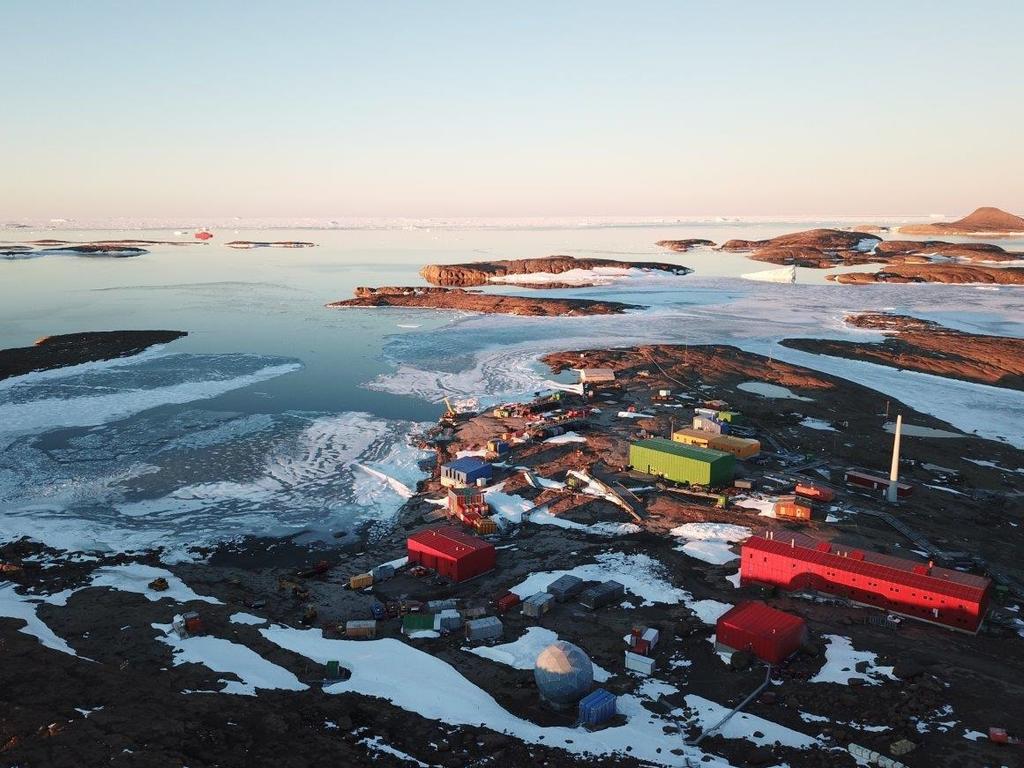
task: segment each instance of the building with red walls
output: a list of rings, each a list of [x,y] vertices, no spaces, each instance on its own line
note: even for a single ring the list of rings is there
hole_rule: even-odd
[[[441,526],[417,532],[407,539],[407,551],[410,564],[418,564],[435,571],[439,574],[456,582],[465,581],[494,569],[496,560],[496,553],[493,545],[450,526]]]
[[[716,625],[716,647],[723,650],[750,652],[763,661],[775,664],[780,663],[797,651],[807,639],[807,629],[803,618],[772,608],[760,601],[747,601],[738,604],[720,617]]]
[[[741,547],[741,583],[761,583],[774,585],[788,591],[813,590],[834,595],[891,612],[972,633],[977,632],[988,608],[992,590],[991,581],[987,578],[889,556],[816,540],[798,533],[769,531],[767,537],[752,537]]]

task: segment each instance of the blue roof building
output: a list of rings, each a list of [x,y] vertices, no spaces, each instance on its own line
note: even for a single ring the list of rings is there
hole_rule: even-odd
[[[467,456],[448,463],[442,466],[441,475],[441,484],[447,486],[465,486],[476,485],[479,479],[490,480],[493,474],[493,466],[479,457]]]

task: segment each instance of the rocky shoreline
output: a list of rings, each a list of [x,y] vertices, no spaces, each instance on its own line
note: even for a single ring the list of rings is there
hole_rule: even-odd
[[[829,280],[842,284],[913,283],[973,284],[1024,285],[1024,267],[987,267],[970,264],[924,264],[918,265],[906,264],[900,265],[886,266],[876,272],[852,272],[827,276]]]
[[[113,331],[85,332],[41,337],[33,346],[0,350],[0,380],[33,372],[136,355],[155,345],[165,344],[187,335],[184,331],[153,330],[123,330]]]
[[[542,274],[559,274],[574,270],[591,270],[599,268],[630,269],[665,272],[676,275],[685,275],[691,272],[689,268],[665,262],[640,262],[592,258],[579,258],[559,255],[554,256],[515,260],[483,261],[458,264],[433,264],[424,266],[419,273],[429,283],[436,286],[453,287],[464,287],[479,286],[517,275]],[[587,284],[577,283],[572,287],[583,287]]]
[[[377,307],[410,307],[525,316],[574,316],[620,314],[630,310],[641,309],[643,306],[610,301],[562,298],[547,298],[528,296],[511,296],[452,288],[402,286],[386,286],[382,287],[357,287],[355,298],[333,302],[325,305],[330,308]]]
[[[713,565],[684,555],[670,530],[688,521],[785,530],[792,526],[731,503],[726,508],[652,487],[643,494],[647,516],[641,525],[611,537],[590,526],[631,522],[621,509],[602,498],[532,486],[517,466],[555,483],[565,480],[569,468],[619,472],[626,441],[640,430],[663,434],[687,406],[708,397],[726,398],[780,452],[827,458],[831,464],[877,465],[889,438],[882,430],[877,393],[856,384],[726,346],[653,345],[628,349],[563,351],[544,357],[553,370],[584,366],[612,368],[618,385],[599,394],[581,442],[526,441],[514,447],[501,492],[523,498],[525,507],[545,501],[561,525],[523,523],[500,543],[496,570],[458,586],[403,572],[364,591],[345,589],[349,576],[404,555],[405,535],[437,521],[438,478],[425,480],[397,517],[347,545],[300,546],[288,540],[250,539],[203,553],[204,560],[165,567],[170,591],[156,591],[149,579],[164,568],[155,555],[61,554],[24,540],[0,546],[1,582],[39,601],[33,614],[84,659],[43,646],[17,619],[0,618],[0,708],[0,762],[26,766],[134,765],[144,752],[149,765],[303,765],[338,759],[353,765],[406,766],[413,761],[454,768],[487,759],[494,765],[650,766],[627,750],[607,756],[576,755],[560,742],[532,743],[477,725],[450,725],[391,703],[402,693],[360,694],[345,689],[396,674],[386,667],[344,669],[333,687],[324,678],[324,661],[284,649],[264,633],[271,628],[309,628],[311,643],[336,642],[332,648],[375,648],[373,641],[341,640],[336,628],[348,619],[365,618],[373,601],[452,599],[482,605],[533,573],[603,562],[608,553],[660,564],[658,574],[686,596],[655,603],[628,594],[623,603],[592,612],[567,602],[538,620],[511,611],[503,616],[506,643],[539,626],[583,647],[611,676],[600,685],[621,696],[642,696],[648,682],[622,671],[622,638],[635,623],[661,627],[656,689],[632,718],[665,718],[667,760],[679,765],[685,740],[696,736],[691,695],[732,706],[744,698],[765,677],[762,668],[722,664],[708,639],[715,628],[698,611],[765,594],[730,583],[736,564]],[[914,624],[894,633],[866,623],[867,609],[774,595],[771,604],[804,617],[816,639],[775,674],[777,695],[755,699],[745,711],[768,725],[748,727],[753,737],[708,737],[701,748],[736,765],[854,768],[844,746],[852,741],[885,752],[900,737],[916,743],[913,762],[947,768],[1000,760],[999,746],[964,740],[961,731],[1022,717],[1018,681],[1024,673],[1017,636],[960,637],[935,627]],[[1013,508],[990,501],[983,508],[974,496],[1001,485],[1005,472],[969,461],[976,457],[1013,467],[1018,450],[967,436],[960,440],[917,441],[907,474],[919,488],[900,516],[946,547],[966,546],[1016,571]],[[468,652],[459,634],[415,640],[399,634],[396,620],[386,620],[378,642],[417,647],[423,666],[443,665],[482,690],[513,716],[544,726],[573,726],[574,712],[561,713],[541,705],[530,669],[517,669]],[[488,412],[459,415],[453,426],[433,428],[424,440],[451,428],[447,452],[474,451],[500,431],[523,429],[527,419]],[[859,514],[804,524],[818,536],[906,554],[889,531]],[[826,666],[825,640],[837,631],[878,656],[873,665],[859,661],[851,685],[811,681]],[[221,690],[254,682],[237,676],[228,660],[243,647],[304,689],[278,690],[265,681],[254,695],[232,695]],[[196,644],[177,652],[163,627],[189,609],[198,612],[205,627]],[[819,740],[808,750],[761,739],[768,726]],[[930,489],[935,464],[960,472],[957,495]],[[773,399],[739,388],[753,379],[788,388],[801,399]],[[93,585],[97,574],[126,568],[145,577]],[[942,423],[897,404],[907,418],[924,425]],[[872,680],[874,665],[892,665],[892,679]],[[849,500],[859,508],[879,507],[872,498],[854,493]],[[763,473],[787,472],[773,452]],[[410,688],[420,686],[417,668],[402,669]],[[802,425],[808,417],[833,426],[831,432]],[[660,388],[671,388],[678,401],[654,400]],[[628,420],[615,414],[630,407],[648,417]],[[428,696],[459,696],[457,691],[430,690]],[[937,728],[945,720],[957,720],[956,728]]]
[[[853,327],[880,330],[887,335],[882,342],[859,342],[825,339],[784,339],[781,344],[795,349],[855,360],[864,360],[904,370],[910,370],[984,384],[1020,390],[1024,389],[1024,340],[1020,339],[967,333],[945,327],[937,323],[908,316],[883,313],[863,313],[846,316],[845,323]]]

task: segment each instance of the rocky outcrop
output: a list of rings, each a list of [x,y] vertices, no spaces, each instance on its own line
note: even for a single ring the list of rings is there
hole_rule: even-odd
[[[972,334],[948,328],[933,322],[908,316],[882,313],[864,313],[847,316],[844,321],[850,326],[881,331],[887,335],[883,342],[842,341],[827,339],[786,339],[781,342],[784,346],[816,353],[883,364],[891,367],[1015,389],[1024,389],[1024,339]]]
[[[877,272],[859,272],[834,275],[828,275],[828,279],[844,284],[901,283],[991,284],[1024,285],[1024,267],[990,267],[962,264],[924,264],[920,265],[904,264],[887,266]]]
[[[270,248],[302,248],[315,247],[315,243],[303,241],[243,241],[237,240],[224,243],[228,247],[239,249]]]
[[[697,247],[714,247],[715,243],[711,240],[692,238],[693,239],[671,240],[665,240],[657,241],[654,245],[678,252],[685,252]]]
[[[11,259],[35,258],[50,255],[72,255],[92,257],[124,258],[137,256],[149,253],[146,249],[131,244],[141,241],[107,241],[87,243],[74,243],[59,241],[37,241],[35,245],[47,244],[46,247],[33,248],[32,246],[19,244],[0,247],[0,257]]]
[[[164,344],[185,336],[187,332],[160,330],[153,331],[142,330],[138,331],[116,331],[88,332],[42,337],[33,346],[0,350],[0,380],[33,372],[135,355],[157,344]]]
[[[749,240],[737,239],[729,240],[721,246],[722,250],[733,252],[748,252],[751,259],[781,265],[794,265],[811,268],[829,268],[839,265],[861,264],[872,261],[870,251],[880,242],[880,238],[866,232],[823,228],[781,235],[777,237],[763,240]]]
[[[641,306],[615,302],[580,299],[538,298],[527,296],[512,296],[471,291],[458,288],[428,287],[358,287],[355,291],[355,298],[326,304],[331,308],[366,307],[409,307],[457,310],[494,314],[504,314],[526,316],[573,316],[619,314],[631,309],[641,309]]]
[[[1024,218],[993,207],[988,206],[978,208],[970,214],[953,222],[939,222],[927,224],[908,225],[899,228],[900,232],[908,234],[941,235],[1003,235],[1024,232]]]
[[[985,243],[976,243],[962,244],[931,240],[922,241],[902,240],[890,240],[879,243],[875,248],[875,254],[890,262],[913,263],[929,263],[937,258],[955,260],[969,263],[1000,262],[1024,259],[1024,253],[1016,252],[1009,252],[997,245]]]
[[[419,273],[429,283],[439,286],[467,287],[487,284],[493,278],[502,278],[510,275],[543,274],[559,274],[572,270],[587,270],[603,267],[664,271],[675,275],[684,275],[693,271],[680,265],[658,262],[634,262],[609,259],[579,258],[563,255],[530,259],[489,261],[454,264],[436,264],[424,266]]]

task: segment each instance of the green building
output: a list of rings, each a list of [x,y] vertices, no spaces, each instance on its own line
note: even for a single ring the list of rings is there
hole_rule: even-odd
[[[744,421],[742,414],[740,412],[732,411],[719,411],[717,415],[720,421],[727,422],[736,425],[741,425]]]
[[[731,454],[716,450],[687,445],[662,438],[652,438],[631,443],[629,453],[630,465],[637,471],[653,475],[661,476],[670,481],[695,485],[716,486],[732,483],[735,461],[735,457]]]

